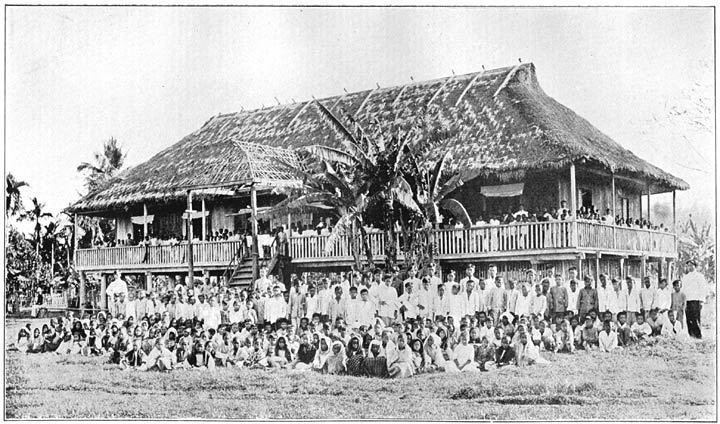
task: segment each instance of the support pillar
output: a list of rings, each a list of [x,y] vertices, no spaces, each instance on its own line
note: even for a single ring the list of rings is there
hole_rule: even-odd
[[[153,275],[151,271],[146,271],[145,274],[145,289],[150,292],[150,291],[154,291],[153,282],[153,278],[152,280]]]
[[[78,222],[78,215],[76,212],[74,215],[74,221],[73,242],[73,263],[76,267],[77,266],[76,261],[76,252],[78,248],[78,242],[79,244],[78,235],[78,231],[79,227]]]
[[[205,214],[206,212],[205,198],[203,197],[201,200],[201,211],[202,215],[201,219],[202,223],[202,241],[207,241],[207,223]]]
[[[647,186],[647,220],[649,224],[651,220],[651,205],[650,201],[651,193],[649,183]]]
[[[251,205],[252,237],[252,280],[254,286],[254,282],[258,277],[259,248],[258,245],[258,233],[257,210],[257,192],[254,183],[251,188]]]
[[[108,277],[107,274],[101,274],[101,279],[100,296],[101,300],[100,307],[101,310],[106,311],[107,309],[107,294],[106,296],[107,281]]]
[[[147,211],[147,207],[145,203],[143,203],[143,236],[144,238],[148,236],[148,228],[147,215],[148,215]]]
[[[85,310],[85,300],[86,282],[86,278],[84,272],[80,271],[79,274],[80,281],[79,294],[79,301],[80,317],[82,320]]]
[[[612,209],[613,218],[617,217],[616,208],[616,194],[615,177],[614,173],[611,174],[612,180],[611,182],[612,186]]]
[[[577,205],[577,193],[576,178],[576,174],[575,165],[571,163],[570,170],[570,189],[571,193],[570,198],[570,207],[573,218],[578,218],[576,217]]]
[[[192,288],[194,285],[194,267],[193,250],[192,241],[193,237],[192,218],[192,191],[188,190],[187,193],[187,212],[186,210],[187,217],[186,221],[187,229],[187,244],[188,248],[187,255],[188,268],[189,286],[188,288]]]
[[[596,252],[595,261],[596,266],[595,275],[595,289],[597,289],[601,272],[600,271],[600,256],[601,256],[600,252]]]
[[[645,255],[644,254],[641,258],[641,273],[640,277],[641,279],[645,277],[647,275],[646,271],[647,259]]]
[[[673,219],[672,226],[673,233],[677,234],[676,221],[676,190],[673,190],[672,195],[673,195],[672,200],[672,211],[673,211],[672,215]]]

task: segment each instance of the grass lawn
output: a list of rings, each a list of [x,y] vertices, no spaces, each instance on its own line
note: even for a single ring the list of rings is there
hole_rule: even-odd
[[[544,354],[552,364],[500,372],[465,375],[427,374],[400,381],[349,377],[324,376],[311,373],[278,372],[219,368],[214,371],[177,371],[168,373],[125,371],[98,358],[64,357],[53,354],[29,355],[17,352],[5,352],[6,418],[238,418],[319,419],[336,418],[475,419],[551,420],[555,419],[614,420],[716,420],[716,350],[713,309],[712,328],[705,327],[706,340],[683,343],[663,340],[611,354],[581,352],[571,355]],[[6,346],[16,337],[17,329],[29,320],[6,320]],[[40,326],[47,320],[32,320],[33,326]]]

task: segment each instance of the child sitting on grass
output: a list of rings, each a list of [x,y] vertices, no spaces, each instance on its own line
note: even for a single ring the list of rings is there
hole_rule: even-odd
[[[598,341],[599,347],[602,352],[610,352],[618,348],[618,340],[617,333],[611,329],[611,320],[606,319],[603,324],[603,330],[598,337]]]

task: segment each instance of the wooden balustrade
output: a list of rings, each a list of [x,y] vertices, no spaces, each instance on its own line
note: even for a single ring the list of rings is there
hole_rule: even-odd
[[[455,256],[499,252],[535,250],[539,251],[572,247],[572,222],[566,221],[557,221],[475,227],[471,228],[434,230],[433,234],[439,256]]]
[[[331,248],[329,252],[326,252],[327,243],[330,236],[327,235],[300,236],[289,238],[290,256],[295,260],[331,258],[341,260],[349,260],[353,259],[351,242],[353,237],[347,235],[339,237]],[[368,238],[368,244],[373,257],[382,260],[385,256],[385,234],[380,232],[372,232],[367,234]],[[365,252],[363,248],[362,238],[358,236],[355,241],[357,250],[361,256],[365,257]]]
[[[483,256],[491,257],[496,252],[550,253],[559,249],[577,249],[616,252],[624,254],[665,256],[672,257],[676,255],[676,234],[670,233],[581,221],[553,221],[476,227],[472,228],[431,230],[431,238],[436,245],[439,258]],[[75,253],[78,270],[111,270],[116,267],[143,268],[149,269],[183,265],[187,263],[187,244],[172,246],[134,246],[92,249],[80,249]],[[330,260],[349,261],[353,259],[350,236],[340,236],[326,253],[329,235],[289,237],[289,254],[293,261],[302,262]],[[193,247],[194,262],[200,266],[217,265],[226,265],[243,246],[243,241],[194,242]],[[374,258],[379,261],[385,260],[385,234],[381,232],[369,232],[368,244]],[[365,257],[362,240],[359,235],[355,241],[357,250]],[[260,252],[267,257],[273,257],[278,246],[274,243],[267,252]]]

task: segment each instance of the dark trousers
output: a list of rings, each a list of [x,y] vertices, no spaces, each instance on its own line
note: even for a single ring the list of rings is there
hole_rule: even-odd
[[[688,331],[689,335],[698,339],[702,338],[701,329],[701,315],[702,303],[699,301],[687,301],[686,312],[686,319]]]

